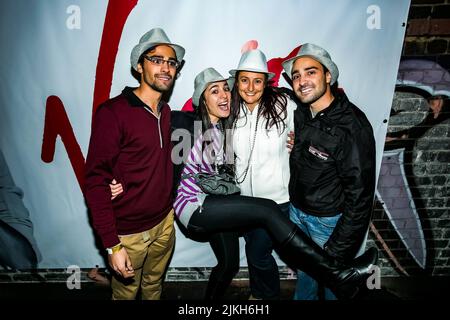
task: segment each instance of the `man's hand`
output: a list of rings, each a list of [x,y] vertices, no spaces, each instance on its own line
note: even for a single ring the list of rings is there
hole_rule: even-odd
[[[385,142],[389,142],[402,139],[407,139],[408,137],[408,135],[406,134],[404,134],[400,137],[392,137],[386,136],[385,141]]]
[[[295,135],[294,131],[290,131],[288,134],[287,144],[286,146],[288,150],[289,154],[292,151],[294,144]]]
[[[134,277],[134,271],[132,266],[131,261],[125,248],[123,246],[119,251],[111,254],[108,254],[108,260],[109,264],[111,267],[116,273],[124,278],[127,278]]]

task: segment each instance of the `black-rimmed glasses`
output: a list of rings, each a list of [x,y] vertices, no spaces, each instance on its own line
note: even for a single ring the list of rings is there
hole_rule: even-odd
[[[161,57],[157,56],[150,56],[144,55],[145,59],[146,59],[155,65],[161,66],[165,63],[167,63],[170,68],[176,69],[178,68],[180,64],[178,61],[174,60],[166,60]]]

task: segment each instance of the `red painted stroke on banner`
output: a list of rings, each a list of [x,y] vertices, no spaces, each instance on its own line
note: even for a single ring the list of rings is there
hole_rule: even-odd
[[[67,152],[70,161],[81,189],[83,190],[85,160],[74,134],[73,129],[69,120],[62,101],[58,96],[51,96],[47,98],[45,119],[43,141],[42,145],[41,158],[44,162],[49,163],[53,161],[54,157],[57,136],[59,135]]]
[[[282,58],[281,57],[275,58],[270,59],[267,64],[268,64],[268,68],[269,72],[271,72],[275,73],[275,75],[271,80],[271,85],[275,87],[279,87],[279,80],[281,75],[283,71],[282,63],[287,60],[296,56],[301,46],[297,46],[299,47],[294,48],[286,57]]]
[[[181,110],[181,111],[190,112],[194,111],[193,105],[192,102],[192,98],[189,98],[184,104]]]
[[[94,88],[93,113],[94,114],[99,104],[108,99],[111,87],[115,61],[122,32],[125,23],[131,11],[136,5],[138,0],[110,0],[108,4],[100,47]],[[60,135],[79,184],[82,191],[84,190],[84,181],[85,161],[79,145],[74,134],[73,129],[65,111],[64,105],[59,97],[52,95],[47,99],[44,128],[41,156],[42,161],[49,163],[53,161],[57,136]]]
[[[118,50],[118,46],[122,33],[124,25],[129,15],[129,14],[136,5],[138,0],[110,0],[108,5],[100,48],[96,72],[96,79],[94,88],[93,109],[93,116],[98,106],[109,98],[112,82],[115,61]]]

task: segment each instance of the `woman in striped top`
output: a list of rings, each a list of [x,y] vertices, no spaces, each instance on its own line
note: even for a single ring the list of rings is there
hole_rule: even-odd
[[[230,112],[230,104],[231,98],[230,89],[226,80],[214,68],[208,68],[201,72],[195,79],[195,90],[192,100],[196,110],[194,115],[183,112],[173,112],[172,121],[172,127],[181,127],[176,124],[180,118],[189,118],[197,123],[197,132],[192,132],[194,137],[194,144],[183,164],[184,166],[181,171],[181,178],[177,188],[176,197],[174,203],[174,211],[180,222],[191,232],[193,227],[188,224],[194,214],[202,211],[202,205],[207,196],[196,184],[193,175],[197,173],[212,173],[216,171],[217,167],[225,163],[223,148],[225,137],[223,133],[229,125],[225,122]],[[212,269],[205,294],[205,300],[216,300],[221,298],[239,269],[239,234],[235,231],[228,232],[215,232],[208,235],[208,240],[217,260],[217,265]]]
[[[216,236],[221,233],[232,239],[221,246],[220,250],[213,249],[220,263],[227,263],[231,255],[233,260],[240,249],[232,247],[238,243],[236,231],[250,228],[263,227],[269,232],[273,239],[280,257],[291,266],[303,270],[318,280],[323,281],[340,298],[353,298],[371,274],[371,266],[376,263],[378,255],[375,248],[370,249],[347,265],[343,265],[331,257],[300,230],[297,226],[281,213],[279,206],[273,200],[237,195],[224,196],[204,194],[189,175],[198,172],[213,172],[219,165],[227,162],[227,156],[224,151],[223,130],[227,128],[225,120],[230,114],[230,98],[229,87],[225,78],[212,68],[208,68],[196,76],[194,84],[194,92],[192,100],[195,107],[196,117],[180,113],[172,119],[172,126],[184,123],[180,126],[194,134],[194,120],[200,118],[201,122],[201,132],[194,141],[193,145],[184,162],[184,168],[175,173],[178,178],[182,177],[177,184],[177,194],[174,204],[175,214],[190,234],[204,234]],[[229,274],[224,276],[217,272],[211,276],[208,286],[207,298],[216,299],[221,297],[232,279]],[[238,262],[229,263],[234,266],[237,272]],[[176,119],[190,117],[191,121]]]

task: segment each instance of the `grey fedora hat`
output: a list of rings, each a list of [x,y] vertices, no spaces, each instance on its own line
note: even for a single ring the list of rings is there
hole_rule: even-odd
[[[328,52],[324,49],[314,44],[306,43],[301,46],[296,56],[283,62],[282,65],[285,71],[290,78],[292,77],[292,68],[293,64],[298,58],[303,57],[310,57],[319,62],[326,67],[329,71],[331,75],[331,80],[330,84],[333,85],[337,80],[339,75],[339,71],[337,66],[332,60]]]
[[[262,51],[258,49],[253,49],[255,50],[250,50],[243,53],[241,57],[237,68],[229,71],[229,72],[234,78],[238,71],[247,71],[267,74],[270,81],[275,75],[274,73],[268,71],[267,60],[265,55]]]
[[[207,68],[202,71],[195,77],[194,84],[194,92],[192,98],[192,102],[195,106],[199,105],[200,98],[202,94],[210,83],[221,81],[227,81],[227,82],[231,89],[232,81],[233,81],[230,77],[229,79],[225,78],[217,71],[213,68]]]
[[[153,28],[141,37],[138,44],[134,47],[131,53],[130,59],[132,67],[137,70],[138,61],[141,55],[147,50],[155,46],[164,44],[169,46],[173,48],[175,52],[178,62],[182,61],[185,53],[185,49],[179,45],[171,43],[169,39],[163,29],[159,28]]]

